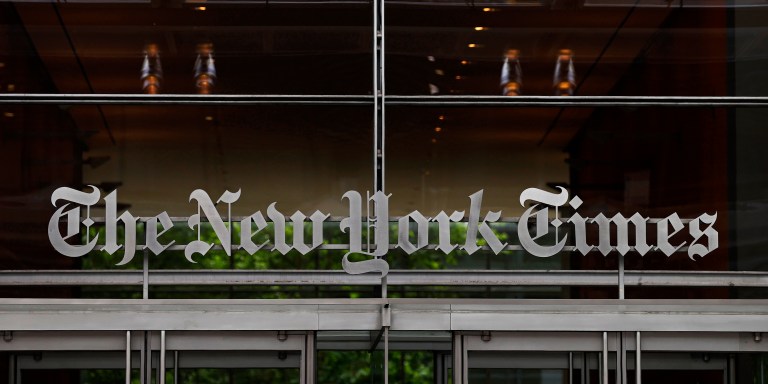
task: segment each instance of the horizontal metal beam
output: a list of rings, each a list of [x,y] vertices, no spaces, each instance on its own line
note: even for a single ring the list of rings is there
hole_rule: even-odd
[[[576,332],[599,331],[710,332],[768,332],[768,300],[543,300],[371,299],[277,300],[139,300],[27,299],[0,299],[0,329],[16,331],[104,331],[137,330],[196,331],[280,330],[291,331],[342,330],[378,330],[381,326],[381,303],[389,303],[392,310],[391,330],[396,331],[569,331]]]
[[[515,97],[497,96],[387,96],[387,105],[392,106],[477,107],[763,107],[768,106],[768,97],[696,96],[519,96]]]
[[[386,97],[386,104],[392,106],[480,107],[664,107],[768,107],[768,97],[714,96],[521,96],[515,97],[470,95],[456,96],[399,96],[394,95]],[[374,102],[373,95],[251,95],[241,94],[221,95],[167,94],[156,95],[136,94],[31,94],[9,93],[0,95],[0,104],[51,104],[84,105],[134,104],[179,105],[211,105],[215,104],[226,105],[358,105],[371,106]]]
[[[359,105],[366,106],[373,105],[373,97],[365,95],[222,95],[168,94],[151,95],[143,94],[10,94],[0,94],[0,104],[28,104],[81,105],[214,105],[334,105]]]
[[[617,271],[606,270],[390,270],[386,282],[391,286],[615,286],[617,282]],[[149,270],[149,286],[194,285],[258,285],[315,286],[358,285],[381,285],[380,276],[375,274],[351,275],[341,271],[329,270]],[[98,285],[127,286],[143,284],[143,270],[6,270],[0,272],[0,286],[73,286]],[[768,272],[740,271],[625,271],[625,286],[736,287],[768,287]]]

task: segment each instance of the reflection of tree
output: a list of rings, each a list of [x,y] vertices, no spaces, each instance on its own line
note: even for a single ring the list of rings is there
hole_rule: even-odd
[[[341,258],[345,252],[334,250],[316,250],[304,255],[294,250],[285,255],[271,251],[258,251],[251,256],[241,249],[229,256],[222,250],[214,250],[203,256],[195,255],[195,264],[187,262],[182,251],[167,251],[159,255],[149,254],[150,269],[226,269],[249,270],[341,270]],[[372,294],[369,288],[343,286],[334,291],[315,289],[291,289],[287,287],[267,287],[239,289],[208,287],[152,288],[151,298],[230,298],[234,297],[265,298],[302,298],[331,296],[354,298]],[[318,351],[317,373],[318,383],[339,384],[359,384],[373,382],[377,365],[379,370],[383,359],[381,352],[355,351]],[[299,372],[294,369],[194,369],[181,371],[182,383],[217,384],[244,383],[299,383]],[[433,382],[433,351],[392,351],[390,355],[389,374],[391,383],[425,384]],[[460,251],[454,251],[447,255],[439,251],[421,250],[409,255],[396,249],[386,256],[392,269],[443,269],[458,265]],[[125,266],[115,267],[115,263],[122,259],[122,254],[109,255],[104,252],[96,251],[83,258],[83,269],[141,269],[143,254],[138,251],[134,260]],[[166,244],[174,240],[176,244],[186,244],[197,239],[197,232],[189,229],[185,223],[177,223],[174,228],[161,236],[160,242]],[[82,383],[120,383],[124,380],[120,371],[90,370],[82,373]],[[337,223],[325,223],[323,240],[328,244],[348,244],[348,235],[340,231]],[[466,224],[451,225],[451,239],[454,244],[463,244],[466,236]],[[273,240],[273,229],[271,223],[267,229],[253,236],[254,243],[259,244]],[[220,244],[209,224],[204,224],[201,230],[201,239],[210,243]],[[126,289],[107,293],[113,297],[141,297],[141,293]],[[83,289],[83,295],[89,297],[104,297],[103,286],[96,289]],[[429,225],[429,238],[433,244],[438,237],[437,225]],[[440,297],[458,297],[447,288],[431,293]],[[232,237],[234,243],[239,243],[241,225],[234,223]],[[397,225],[393,222],[390,226],[390,239],[397,240]],[[92,228],[90,236],[99,235],[103,243],[103,228]],[[305,239],[311,239],[311,224],[305,223]],[[145,237],[144,224],[137,228],[138,240]],[[293,239],[293,227],[286,225],[286,239]],[[502,241],[506,241],[508,234],[503,232],[498,235]],[[392,296],[400,296],[406,293],[393,292]],[[122,228],[119,228],[118,238],[122,238]],[[166,382],[173,383],[170,373]],[[415,239],[415,234],[411,231],[411,240]]]
[[[222,250],[213,250],[204,255],[194,255],[195,264],[188,262],[181,251],[166,251],[159,255],[149,254],[149,269],[191,270],[195,269],[278,270],[341,270],[341,261],[344,251],[320,249],[304,255],[294,249],[284,255],[272,250],[260,250],[251,255],[243,250],[234,251],[230,257]],[[326,296],[353,298],[370,295],[370,288],[346,286],[337,287],[333,290],[323,289],[301,289],[277,287],[236,287],[223,292],[215,287],[201,287],[167,288],[151,287],[151,298],[173,297],[178,298],[227,298],[232,294],[240,298],[300,298]],[[457,250],[447,255],[439,251],[423,250],[407,255],[400,250],[392,250],[387,257],[392,269],[444,269],[457,264]],[[115,266],[116,262],[122,259],[122,250],[110,255],[105,252],[95,251],[83,258],[83,269],[142,269],[143,252],[139,251],[131,262],[123,266]],[[186,223],[177,223],[174,227],[159,238],[160,243],[167,244],[173,241],[177,245],[183,245],[197,239],[197,231],[189,229]],[[324,227],[324,243],[329,244],[349,244],[349,235],[341,231],[337,223],[326,223]],[[272,243],[273,228],[271,222],[266,229],[254,235],[253,240],[254,244]],[[451,227],[451,238],[454,244],[464,244],[466,225],[459,224]],[[203,223],[200,234],[201,240],[211,243],[220,244],[210,225]],[[240,223],[233,223],[232,238],[234,243],[240,243]],[[104,238],[104,228],[92,228],[89,236],[98,236],[102,243]],[[145,238],[145,223],[137,227],[137,236],[140,242]],[[397,241],[397,223],[390,223],[390,238]],[[429,227],[429,239],[439,238],[436,224]],[[312,239],[311,223],[304,223],[305,239]],[[285,231],[286,238],[289,243],[293,237],[293,226],[287,225]],[[122,242],[122,227],[118,227],[118,243]],[[103,290],[93,291],[85,290],[84,293],[104,294]],[[351,258],[363,260],[368,256],[358,255]],[[366,234],[363,230],[363,246],[365,250]],[[121,295],[119,291],[113,293],[125,298],[125,292]],[[505,239],[507,234],[501,233],[500,238]],[[416,235],[411,230],[411,239]]]

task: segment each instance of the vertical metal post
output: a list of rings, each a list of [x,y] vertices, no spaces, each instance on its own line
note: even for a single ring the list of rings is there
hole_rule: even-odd
[[[608,366],[608,332],[603,332],[603,347],[601,363],[601,384],[608,384],[608,377],[609,373]]]
[[[638,330],[636,333],[636,343],[635,366],[635,384],[641,384],[642,380],[641,379],[641,335]]]
[[[160,334],[160,345],[159,368],[159,384],[165,384],[166,359],[166,331],[162,330]]]
[[[15,380],[14,384],[21,384],[22,382],[22,374],[21,367],[18,362],[18,356],[16,356],[15,363]]]
[[[146,382],[146,349],[147,337],[146,332],[143,332],[143,342],[141,346],[140,353],[140,383],[143,384],[150,384]]]
[[[384,342],[384,365],[383,370],[384,384],[389,384],[389,373],[388,369],[389,363],[389,326],[384,327],[384,336],[383,334]]]
[[[568,380],[569,384],[573,384],[573,352],[569,352],[568,355]]]
[[[584,384],[588,383],[589,375],[590,369],[589,371],[589,366],[588,353],[586,352],[582,352],[582,356],[583,358],[582,362],[581,379],[581,383]]]
[[[384,300],[385,299],[388,297],[388,291],[387,276],[383,276],[381,280],[381,296]]]
[[[729,374],[729,384],[735,384],[736,382],[736,363],[735,354],[729,354],[728,358]]]
[[[765,381],[765,353],[764,353],[760,355],[760,376],[759,374],[760,380],[760,384],[766,384]]]
[[[624,260],[623,255],[617,254],[618,260],[618,281],[619,295],[619,299],[625,299],[624,273],[625,266],[624,265]]]
[[[300,377],[299,378],[299,384],[306,384],[307,374],[307,346],[306,335],[304,341],[302,345],[301,349],[299,373]]]
[[[9,355],[9,361],[8,366],[9,364],[8,375],[8,383],[11,384],[16,384],[16,367],[17,363],[16,354],[13,354]]]
[[[143,384],[152,384],[152,358],[151,335],[151,331],[144,331],[144,358],[143,362],[144,368]]]
[[[316,361],[316,353],[315,332],[308,332],[305,336],[305,340],[303,354],[303,368],[304,374],[301,381],[306,384],[314,384],[316,381],[315,373],[316,369],[315,365]]]
[[[603,378],[604,380],[603,373],[603,352],[598,352],[597,355],[597,362],[598,378],[598,382],[599,384],[603,384]]]
[[[126,330],[126,344],[125,367],[125,384],[131,384],[131,332]]]
[[[467,355],[465,345],[465,337],[458,333],[454,333],[453,338],[453,362],[452,367],[453,375],[453,384],[467,384]]]
[[[373,70],[374,122],[374,183],[375,191],[384,191],[384,94],[384,0],[373,0]]]
[[[149,259],[149,250],[145,246],[143,253],[143,296],[142,296],[145,300],[149,299],[149,281],[148,277],[149,265],[148,267]]]
[[[179,351],[174,351],[174,384],[179,384]]]
[[[616,332],[618,342],[616,350],[616,384],[627,384],[627,347],[624,341],[624,332]]]
[[[433,370],[434,382],[437,384],[445,384],[444,371],[445,367],[444,366],[444,355],[440,353],[433,352],[433,356],[434,364],[433,362],[434,372]]]

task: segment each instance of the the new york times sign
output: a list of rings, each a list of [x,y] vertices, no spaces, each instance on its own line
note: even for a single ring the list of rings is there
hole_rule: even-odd
[[[575,250],[584,255],[596,250],[605,255],[614,250],[623,256],[633,248],[641,256],[654,249],[670,256],[685,245],[690,258],[707,255],[718,247],[718,232],[713,228],[718,214],[702,214],[688,222],[688,239],[672,245],[672,237],[686,228],[677,212],[655,222],[655,244],[649,244],[646,235],[651,220],[637,213],[628,218],[620,214],[609,217],[602,214],[589,218],[581,216],[577,211],[583,202],[578,196],[571,197],[563,187],[558,194],[530,187],[521,193],[519,201],[523,208],[529,200],[533,205],[524,212],[519,222],[532,225],[517,225],[517,232],[522,248],[533,256],[550,257],[562,251],[571,235]],[[239,244],[233,247],[231,233],[207,192],[198,189],[190,194],[189,200],[196,202],[198,213],[188,217],[190,230],[198,229],[198,238],[184,246],[185,257],[191,262],[196,254],[205,255],[216,244],[201,240],[199,228],[204,214],[226,253],[230,256],[233,248],[252,254],[268,245],[269,241],[259,244],[254,243],[253,236],[267,228],[269,219],[273,224],[272,251],[285,254],[292,250],[305,254],[324,244],[323,223],[330,215],[317,211],[308,216],[298,210],[289,217],[294,228],[302,228],[308,219],[311,224],[311,240],[307,241],[302,230],[293,231],[292,239],[286,239],[286,216],[277,209],[275,203],[268,205],[265,216],[260,210],[242,219]],[[478,241],[481,237],[496,255],[508,245],[498,238],[489,225],[501,219],[501,212],[481,212],[483,190],[469,196],[469,210],[464,244],[453,244],[450,235],[450,225],[463,220],[466,211],[442,212],[428,218],[416,210],[398,219],[397,246],[409,255],[429,245],[428,227],[430,222],[438,223],[437,250],[446,254],[458,248],[470,254],[480,249]],[[363,219],[362,215],[363,199],[358,191],[348,191],[341,197],[348,202],[349,213],[340,223],[340,230],[349,235],[348,251],[343,257],[342,264],[345,271],[351,274],[373,272],[388,273],[389,267],[385,257],[390,245],[389,211],[389,195],[377,191],[365,203],[373,208],[373,235],[370,248],[364,251],[362,243]],[[99,190],[91,185],[92,193],[64,187],[57,189],[51,197],[52,204],[58,208],[50,220],[48,230],[50,242],[57,251],[68,257],[81,257],[94,250],[99,240],[99,235],[84,244],[71,244],[68,239],[78,239],[83,225],[87,229],[95,223],[89,216],[90,208],[84,217],[81,210],[95,205],[101,198]],[[111,254],[123,248],[124,256],[118,265],[126,264],[134,258],[137,241],[136,230],[138,219],[127,211],[117,215],[117,192],[113,191],[103,198],[106,206],[104,252]],[[174,243],[162,244],[158,238],[174,226],[166,211],[146,220],[146,248],[157,256]],[[569,225],[570,230],[551,244],[541,244],[551,229]],[[241,193],[225,191],[215,202],[227,204],[230,213]],[[565,222],[556,217],[550,219],[550,209],[557,209],[568,204],[574,212]],[[599,235],[597,244],[588,244],[587,229],[595,225]],[[117,225],[124,226],[123,244],[118,243]],[[349,257],[355,254],[367,256],[367,260],[351,261]],[[415,244],[410,237],[411,223],[415,223]],[[630,227],[634,232],[634,242],[630,244]]]

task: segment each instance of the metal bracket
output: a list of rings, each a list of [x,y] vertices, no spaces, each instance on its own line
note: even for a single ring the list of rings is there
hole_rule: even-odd
[[[4,341],[7,342],[11,342],[13,339],[13,331],[2,331],[2,336]]]
[[[378,345],[381,340],[384,333],[385,327],[381,327],[377,332],[375,337],[372,342],[369,349],[369,352],[374,352]]]
[[[382,327],[387,327],[391,326],[391,312],[390,305],[387,303],[382,306],[381,313],[381,323]]]
[[[285,331],[278,331],[277,335],[277,339],[282,342],[287,340],[288,336],[287,332]]]
[[[481,334],[481,339],[482,341],[487,342],[491,341],[492,338],[491,333],[490,331],[482,331]]]

